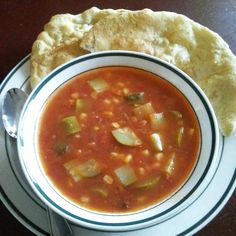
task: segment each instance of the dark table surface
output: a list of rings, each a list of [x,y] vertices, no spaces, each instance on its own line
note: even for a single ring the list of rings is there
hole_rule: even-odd
[[[31,47],[33,42],[39,33],[43,29],[43,25],[48,22],[52,15],[60,13],[66,13],[77,14],[93,6],[101,8],[124,8],[134,10],[145,8],[149,8],[153,10],[163,10],[181,13],[202,24],[221,35],[229,45],[234,54],[236,54],[236,0],[152,0],[132,0],[120,1],[104,0],[96,1],[86,0],[82,1],[78,0],[49,0],[45,1],[41,0],[13,0],[9,1],[5,0],[0,0],[0,80],[1,82],[11,69],[25,56],[31,52]],[[236,192],[235,192],[222,210],[210,223],[197,233],[197,235],[222,235],[227,236],[236,235]],[[8,211],[3,204],[0,204],[0,235],[22,235],[27,236],[33,234],[17,221]]]

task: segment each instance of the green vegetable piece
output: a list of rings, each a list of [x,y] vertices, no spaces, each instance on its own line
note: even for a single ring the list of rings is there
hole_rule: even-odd
[[[55,152],[59,155],[63,155],[68,149],[68,144],[67,144],[63,142],[57,142],[55,143],[53,148]]]
[[[136,93],[129,95],[128,95],[124,97],[127,102],[131,104],[140,104],[144,103],[145,93],[143,92],[138,92],[140,93]]]
[[[73,159],[69,161],[64,164],[65,169],[68,170],[69,170],[76,167],[78,164],[78,159]]]
[[[93,192],[103,197],[107,197],[108,196],[108,192],[107,189],[106,189],[102,187],[94,187],[92,190]]]
[[[154,130],[156,130],[164,127],[165,123],[165,119],[164,114],[163,112],[159,113],[153,113],[149,115],[151,127]]]
[[[93,159],[89,159],[89,160],[81,164],[78,163],[78,159],[74,159],[64,164],[64,166],[65,168],[75,181],[77,182],[83,177],[92,177],[96,176],[101,173],[101,167],[97,161]]]
[[[150,114],[155,113],[154,109],[151,103],[149,101],[148,103],[141,105],[133,109],[135,116],[139,119],[143,119],[147,118]]]
[[[81,177],[79,173],[78,172],[78,168],[77,170],[78,164],[78,159],[74,159],[70,161],[65,163],[64,166],[67,171],[76,183],[77,182],[81,180]]]
[[[149,189],[155,187],[159,182],[161,178],[159,175],[158,177],[154,177],[146,180],[141,181],[137,183],[136,183],[134,187],[140,189]]]
[[[88,107],[88,104],[86,100],[84,99],[76,99],[76,101],[75,105],[76,111],[86,111]]]
[[[127,186],[132,184],[137,180],[134,170],[129,165],[126,165],[122,166],[116,169],[115,172],[116,175],[122,184],[123,186]]]
[[[77,120],[76,116],[68,116],[70,117],[63,118],[61,121],[61,123],[64,129],[67,134],[68,135],[76,133],[80,131],[81,129],[81,128]]]
[[[112,129],[112,134],[115,139],[120,143],[127,146],[138,146],[142,144],[142,142],[136,135],[129,127],[123,127],[125,128],[120,128],[113,130]]]
[[[180,119],[181,118],[183,117],[182,113],[176,110],[170,110],[172,111],[168,111],[175,116],[175,117]]]
[[[92,177],[96,176],[101,173],[101,167],[98,162],[94,159],[89,159],[89,160],[79,165],[78,165],[77,169],[79,174],[83,177]]]
[[[89,84],[92,89],[98,93],[100,93],[104,91],[109,89],[109,85],[105,80],[101,78],[96,78],[98,79],[95,79],[88,81]]]
[[[184,127],[180,127],[177,132],[176,137],[176,143],[178,146],[182,146],[181,145],[183,139],[184,131]]]
[[[150,135],[150,139],[152,143],[152,144],[156,151],[163,151],[164,147],[163,149],[163,143],[161,139],[161,137],[158,133],[154,133]]]
[[[79,174],[76,168],[73,168],[68,171],[68,172],[71,176],[75,182],[79,182],[82,178]]]

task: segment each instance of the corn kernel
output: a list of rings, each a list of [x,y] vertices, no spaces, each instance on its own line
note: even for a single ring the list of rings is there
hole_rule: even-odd
[[[88,115],[85,113],[81,113],[79,117],[81,121],[82,120],[88,119],[87,118]]]
[[[139,168],[139,173],[142,175],[144,175],[146,171],[144,171],[146,170],[142,167]]]
[[[146,196],[141,196],[137,198],[137,201],[139,202],[143,202],[148,198]]]
[[[112,101],[117,104],[121,103],[119,102],[121,101],[117,98],[113,98]]]
[[[132,161],[133,157],[131,154],[127,154],[129,155],[126,155],[124,159],[125,163],[130,163],[128,162]]]
[[[74,99],[80,98],[79,97],[79,93],[77,92],[73,92],[75,93],[72,93],[70,97]]]
[[[112,104],[111,103],[111,100],[107,99],[106,98],[103,102],[108,105]]]
[[[161,168],[160,167],[160,163],[158,162],[154,163],[154,165],[153,163],[152,168],[157,169]]]
[[[129,91],[129,89],[125,87],[124,89],[123,87],[123,93],[126,95],[128,95]]]
[[[125,85],[123,82],[119,82],[118,81],[117,86],[122,87],[126,86]]]
[[[103,179],[106,183],[111,184],[113,183],[113,178],[111,176],[107,175],[106,174],[103,178]]]
[[[89,95],[94,99],[96,99],[98,95],[97,92],[93,92]]]
[[[69,103],[70,105],[74,105],[75,104],[75,100],[73,99],[69,99]]]
[[[87,203],[90,202],[90,198],[86,196],[82,196],[81,199],[81,200],[83,203]]]
[[[112,127],[115,128],[120,128],[120,127],[119,123],[115,122],[112,122]]]
[[[90,147],[95,147],[96,145],[96,143],[94,142],[89,142],[88,145]]]
[[[151,155],[150,154],[150,153],[148,149],[146,149],[142,151],[142,155],[147,156]]]
[[[111,118],[109,117],[113,117],[114,113],[113,115],[113,112],[109,111],[104,111],[103,113],[106,117]]]
[[[94,131],[98,131],[100,128],[97,126],[95,126],[93,127]]]
[[[196,129],[190,128],[188,132],[190,136],[191,135],[192,136],[194,134],[195,130]]]
[[[161,161],[163,159],[164,155],[163,153],[159,153],[155,154],[155,157],[157,161]]]
[[[120,155],[116,152],[112,152],[110,153],[112,157],[118,157]]]

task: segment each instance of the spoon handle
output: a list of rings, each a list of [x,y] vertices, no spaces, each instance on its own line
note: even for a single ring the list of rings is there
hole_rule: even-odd
[[[56,213],[48,207],[47,208],[47,213],[49,221],[50,231],[50,235],[55,236],[72,236],[73,234],[72,230],[69,224],[66,219],[65,219]]]

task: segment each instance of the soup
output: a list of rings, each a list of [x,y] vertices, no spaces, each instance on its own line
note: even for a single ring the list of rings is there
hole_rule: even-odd
[[[198,155],[200,143],[200,133],[197,119],[191,106],[186,99],[173,85],[151,73],[134,68],[124,67],[106,67],[93,70],[80,74],[62,86],[48,99],[40,118],[38,145],[39,154],[45,173],[56,188],[66,197],[80,206],[96,211],[112,213],[119,212],[131,212],[142,209],[162,201],[176,191],[187,179],[195,165]]]

